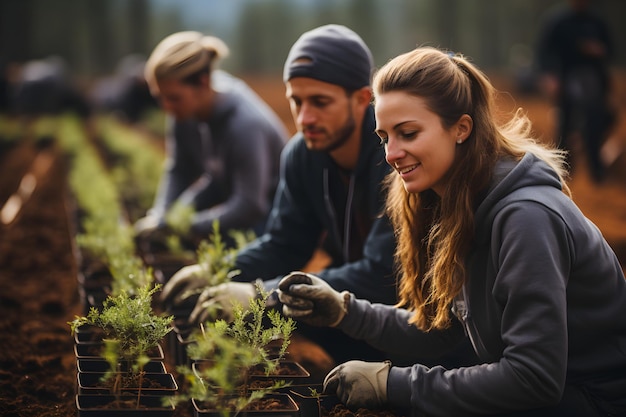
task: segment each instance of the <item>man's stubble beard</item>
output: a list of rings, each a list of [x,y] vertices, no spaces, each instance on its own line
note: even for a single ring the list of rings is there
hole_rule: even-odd
[[[320,149],[321,152],[329,153],[340,148],[346,144],[349,140],[355,129],[355,120],[352,112],[350,106],[348,106],[348,118],[344,124],[334,133],[333,138],[334,140],[331,141],[328,146],[323,149]]]

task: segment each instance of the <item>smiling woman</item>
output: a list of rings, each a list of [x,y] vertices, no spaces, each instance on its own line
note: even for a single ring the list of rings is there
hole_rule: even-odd
[[[407,192],[416,193],[431,189],[441,195],[445,189],[446,174],[454,163],[458,145],[463,144],[472,131],[473,121],[469,115],[464,114],[451,126],[444,126],[438,115],[430,110],[426,101],[422,98],[400,91],[393,91],[379,97],[376,103],[376,117],[378,126],[376,131],[385,147],[387,162],[396,169],[402,179]]]
[[[311,325],[337,327],[347,335],[389,353],[429,357],[450,350],[469,339],[478,359],[455,366],[428,365],[418,360],[411,366],[351,360],[336,367],[325,377],[324,392],[337,395],[348,407],[386,407],[434,416],[478,414],[527,417],[584,415],[589,416],[622,415],[626,414],[626,352],[626,318],[622,313],[626,300],[626,281],[618,258],[597,227],[586,218],[571,198],[563,152],[536,139],[529,119],[520,111],[501,124],[495,99],[496,90],[484,74],[461,55],[451,55],[435,48],[421,47],[392,59],[376,73],[373,83],[378,133],[385,144],[387,162],[397,168],[388,175],[387,211],[396,232],[396,257],[399,267],[399,301],[397,306],[378,304],[332,288],[327,282],[311,274],[292,272],[279,283],[283,313]]]

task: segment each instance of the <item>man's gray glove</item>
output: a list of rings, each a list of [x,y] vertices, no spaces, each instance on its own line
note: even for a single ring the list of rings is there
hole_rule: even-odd
[[[353,409],[363,408],[374,409],[383,407],[387,402],[387,383],[391,362],[387,361],[383,362],[366,362],[354,360],[339,365],[329,372],[323,383],[323,391],[327,394],[336,395],[348,408]]]
[[[173,275],[163,288],[161,295],[161,300],[167,309],[175,308],[180,306],[186,302],[191,297],[199,295],[202,290],[208,285],[208,279],[201,264],[193,264],[182,268]]]
[[[163,251],[167,246],[167,238],[172,234],[172,230],[167,224],[164,219],[153,214],[150,214],[136,221],[133,226],[135,243],[140,251],[148,252]]]
[[[213,320],[221,319],[231,323],[234,318],[234,305],[238,304],[245,310],[249,309],[250,301],[258,296],[257,289],[255,283],[233,282],[229,282],[206,288],[199,297],[194,308],[189,317],[190,324],[198,324],[203,323],[208,320],[215,321]]]
[[[342,321],[347,312],[347,306],[349,295],[348,291],[340,292],[336,291],[325,281],[314,275],[301,272],[292,272],[281,280],[279,284],[279,299],[283,305],[283,310],[284,315],[314,326],[325,327],[335,327]]]
[[[155,215],[150,215],[150,214],[138,219],[133,225],[135,236],[145,236],[149,235],[164,225],[163,223],[163,219]]]

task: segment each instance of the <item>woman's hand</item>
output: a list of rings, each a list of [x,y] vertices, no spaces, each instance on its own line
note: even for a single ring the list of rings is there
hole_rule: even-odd
[[[335,327],[341,322],[347,313],[347,306],[349,295],[348,291],[341,292],[335,291],[330,285],[320,278],[314,275],[301,272],[292,272],[281,280],[279,284],[279,299],[283,305],[282,311],[284,315],[314,326],[325,327]]]

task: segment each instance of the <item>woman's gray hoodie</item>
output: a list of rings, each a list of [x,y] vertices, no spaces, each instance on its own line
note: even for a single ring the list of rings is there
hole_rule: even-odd
[[[599,231],[561,190],[561,185],[554,171],[532,154],[527,154],[520,162],[502,161],[497,165],[493,186],[476,211],[476,234],[473,248],[466,261],[468,280],[453,309],[460,320],[454,320],[450,329],[425,333],[406,323],[411,315],[408,311],[352,298],[349,313],[339,327],[351,337],[365,340],[379,349],[403,354],[438,355],[468,334],[482,363],[457,369],[431,368],[418,364],[406,368],[392,367],[388,378],[388,399],[391,406],[410,408],[412,415],[443,416],[498,413],[533,407],[545,407],[559,403],[565,384],[581,387],[590,395],[606,401],[623,397],[624,392],[616,392],[626,386],[626,282],[618,259]]]

